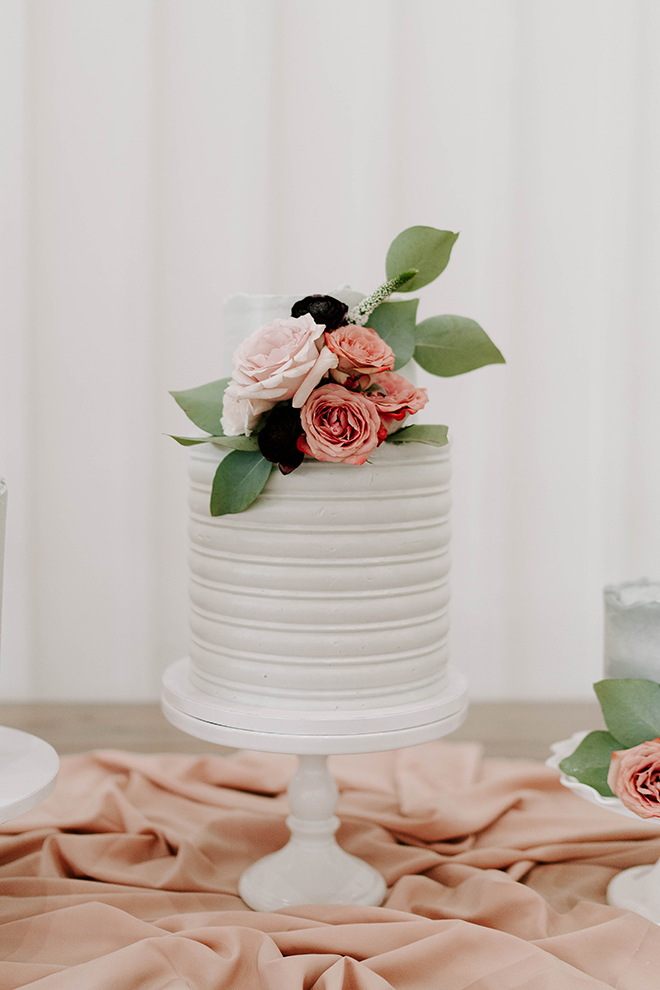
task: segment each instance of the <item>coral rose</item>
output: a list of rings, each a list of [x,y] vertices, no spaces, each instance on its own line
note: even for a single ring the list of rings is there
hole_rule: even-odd
[[[386,342],[373,329],[356,325],[347,325],[325,335],[326,343],[330,350],[338,356],[338,372],[350,375],[357,374],[373,374],[393,369],[395,361],[395,354]]]
[[[371,385],[377,387],[364,394],[375,405],[388,431],[400,428],[401,422],[407,415],[416,413],[424,407],[428,400],[428,394],[426,389],[416,387],[405,377],[392,372],[385,372],[372,376]]]
[[[269,324],[261,327],[246,339],[233,354],[233,377],[225,392],[225,397],[242,402],[249,400],[254,410],[259,406],[260,412],[273,407],[277,402],[293,398],[303,384],[313,388],[328,371],[328,367],[336,365],[338,359],[325,351],[323,335],[324,326],[317,323],[307,314],[297,318],[278,319]],[[236,435],[240,432],[250,432],[237,429],[237,424],[252,418],[246,414],[242,416],[235,407],[232,415],[228,412],[223,415],[222,425],[226,435]]]
[[[298,438],[298,447],[303,453],[322,461],[353,464],[363,464],[369,455],[386,436],[386,430],[381,424],[379,415],[373,403],[360,393],[352,392],[339,385],[327,384],[315,390],[301,409],[301,421],[305,436]]]
[[[629,749],[613,752],[608,777],[608,783],[611,789],[627,808],[642,818],[660,817],[660,737]]]

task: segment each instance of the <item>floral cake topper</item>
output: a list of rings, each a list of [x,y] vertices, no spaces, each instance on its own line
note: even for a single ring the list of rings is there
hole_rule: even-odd
[[[413,359],[431,374],[449,377],[505,360],[476,321],[452,315],[435,316],[416,324],[418,299],[391,301],[393,292],[408,293],[429,284],[445,269],[458,234],[418,225],[405,230],[391,243],[386,260],[386,282],[352,307],[331,295],[311,294],[295,302],[290,316],[256,328],[234,352],[232,376],[188,390],[170,393],[192,421],[209,435],[197,437],[173,437],[184,446],[209,442],[232,449],[221,461],[213,481],[210,510],[214,516],[243,511],[259,496],[275,464],[285,476],[297,470],[306,455],[319,461],[361,466],[382,442],[419,442],[440,446],[447,444],[447,426],[406,424],[406,419],[423,408],[429,395],[396,371]]]

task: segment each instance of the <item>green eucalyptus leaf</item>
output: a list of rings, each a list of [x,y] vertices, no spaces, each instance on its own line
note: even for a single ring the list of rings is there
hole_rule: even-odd
[[[398,289],[401,292],[415,291],[431,282],[440,275],[448,263],[452,248],[459,234],[425,226],[413,226],[400,233],[391,244],[386,257],[386,275],[389,280],[410,269],[417,269],[417,274]]]
[[[200,437],[185,437],[169,435],[183,446],[190,446],[198,444],[210,442],[220,446],[241,450],[254,451],[259,449],[258,439],[255,435],[247,436],[243,435],[233,436],[228,436],[220,435]]]
[[[395,370],[407,364],[412,357],[415,345],[415,332],[416,316],[419,300],[415,299],[382,303],[372,312],[368,319],[368,326],[377,332],[382,339],[390,346],[396,355]]]
[[[594,684],[594,689],[600,702],[605,722],[609,730],[623,744],[618,748],[631,748],[645,741],[660,738],[660,684],[649,680],[630,678],[617,678],[603,680]]]
[[[398,443],[409,442],[420,442],[440,447],[448,444],[448,427],[443,425],[419,424],[414,424],[404,427],[400,430],[387,436],[386,442]]]
[[[231,378],[224,378],[187,390],[170,392],[177,403],[196,426],[210,434],[215,435],[219,434],[223,405],[223,394]]]
[[[273,464],[264,458],[259,451],[232,450],[219,464],[213,480],[210,505],[210,511],[213,516],[242,512],[255,500],[264,487],[270,475]]]
[[[607,777],[610,766],[612,751],[624,748],[619,740],[609,733],[603,730],[596,730],[587,735],[572,754],[561,761],[560,768],[565,774],[577,778],[580,782],[592,786],[603,796],[614,796],[607,782]]]
[[[435,375],[449,377],[465,373],[489,364],[504,363],[502,354],[479,325],[471,319],[453,315],[442,315],[429,318],[418,325],[416,329],[416,344],[413,357],[424,369]]]

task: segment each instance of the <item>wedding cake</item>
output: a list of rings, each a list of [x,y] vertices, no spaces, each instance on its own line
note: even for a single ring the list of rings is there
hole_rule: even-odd
[[[464,712],[467,688],[448,658],[449,545],[449,450],[446,427],[405,424],[427,400],[426,391],[416,387],[405,367],[412,355],[435,374],[451,374],[503,359],[474,322],[493,352],[475,358],[474,339],[469,343],[471,366],[444,372],[426,364],[424,346],[431,350],[446,330],[415,325],[416,301],[387,301],[391,293],[431,281],[447,263],[449,232],[410,228],[432,234],[446,253],[425,270],[393,261],[398,270],[369,298],[345,289],[328,296],[232,296],[225,304],[226,379],[173,396],[207,437],[175,438],[192,448],[189,464],[190,604],[190,656],[169,669],[164,680],[164,708],[171,720],[173,709],[207,722],[258,730],[268,716],[306,732],[363,732],[423,725]]]

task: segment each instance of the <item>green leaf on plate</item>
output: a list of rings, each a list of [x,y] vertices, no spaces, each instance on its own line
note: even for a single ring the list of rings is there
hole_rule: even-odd
[[[419,424],[414,424],[409,426],[404,427],[396,433],[391,434],[386,437],[386,441],[394,443],[413,442],[419,442],[429,444],[440,447],[448,444],[448,427],[443,425]]]
[[[610,765],[612,751],[624,748],[617,738],[603,730],[598,730],[590,733],[585,737],[572,754],[561,761],[560,768],[565,774],[577,778],[580,782],[592,786],[603,796],[614,796],[607,782],[607,777]]]
[[[247,436],[243,435],[233,436],[227,436],[221,435],[198,437],[184,437],[173,435],[168,435],[183,446],[190,446],[198,444],[210,442],[224,447],[242,450],[254,451],[259,449],[258,440],[255,435]]]
[[[392,302],[384,302],[375,309],[368,318],[368,326],[377,332],[382,339],[390,346],[396,355],[395,370],[408,363],[412,357],[415,345],[415,330],[416,316],[419,300],[415,299]]]
[[[594,689],[601,705],[605,722],[609,731],[623,744],[618,748],[631,748],[645,741],[660,738],[660,684],[649,680],[628,678],[605,679],[594,684]]]
[[[230,380],[229,378],[224,378],[187,390],[169,392],[178,404],[195,425],[209,434],[216,435],[220,432],[220,423],[223,407],[223,394]]]
[[[448,263],[453,245],[459,234],[425,226],[413,226],[405,230],[396,237],[389,248],[386,259],[386,275],[389,280],[410,269],[417,269],[417,275],[400,287],[399,292],[415,291],[431,282],[440,275]]]
[[[264,458],[259,451],[232,450],[220,463],[216,471],[212,486],[210,510],[212,516],[242,512],[255,500],[264,487],[270,475],[273,464]]]
[[[440,315],[425,320],[416,327],[416,344],[413,357],[424,369],[435,375],[449,377],[465,373],[486,365],[505,362],[502,354],[479,325],[471,319],[453,315]]]

